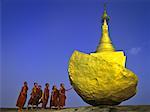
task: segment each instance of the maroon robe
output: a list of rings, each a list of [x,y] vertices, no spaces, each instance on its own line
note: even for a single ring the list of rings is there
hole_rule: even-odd
[[[52,91],[50,103],[50,108],[53,106],[57,107],[58,105],[59,92],[56,88],[55,90]]]
[[[17,101],[16,106],[22,108],[23,108],[26,101],[27,97],[28,86],[23,86],[20,93],[18,98]]]
[[[36,105],[36,97],[38,89],[37,87],[33,87],[32,89],[31,96],[28,102],[28,105]]]
[[[50,89],[46,88],[44,90],[43,102],[42,107],[45,108],[46,108],[47,102],[48,104],[49,94],[49,90]]]
[[[63,106],[61,107],[65,106],[65,101],[66,99],[65,90],[66,92],[65,88],[60,88],[59,93],[59,106]]]

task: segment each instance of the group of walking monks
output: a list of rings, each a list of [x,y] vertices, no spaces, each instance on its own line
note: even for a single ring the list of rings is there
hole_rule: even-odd
[[[44,93],[41,87],[42,86],[37,84],[39,83],[34,83],[34,87],[32,89],[31,96],[29,100],[27,106],[27,110],[30,105],[32,106],[32,109],[35,104],[37,108],[38,106],[38,105],[42,103],[42,108],[46,109],[47,104],[49,99],[50,92],[49,87],[49,83],[47,83],[45,84]],[[64,85],[62,82],[60,85],[60,89],[58,90],[55,84],[52,88],[52,90],[50,100],[50,108],[54,107],[58,109],[62,109],[65,105],[65,104],[66,97],[65,92],[71,89],[66,90]],[[17,101],[16,105],[19,109],[18,108],[18,112],[22,112],[22,108],[24,107],[27,97],[28,86],[26,81],[25,83],[24,81],[24,84],[22,88],[18,98]]]

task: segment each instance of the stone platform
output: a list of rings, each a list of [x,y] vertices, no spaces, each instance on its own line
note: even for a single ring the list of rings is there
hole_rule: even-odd
[[[96,107],[92,106],[79,107],[75,108],[68,108],[60,110],[50,109],[38,109],[28,110],[28,111],[25,109],[24,108],[23,112],[150,112],[150,105],[133,105],[135,106],[129,105],[125,105],[127,106],[94,106]],[[0,109],[0,112],[17,112],[17,109],[13,108],[2,108],[4,109]]]

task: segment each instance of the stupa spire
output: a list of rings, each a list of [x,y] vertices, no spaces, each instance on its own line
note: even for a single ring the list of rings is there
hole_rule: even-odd
[[[100,42],[97,48],[96,52],[111,51],[111,52],[114,51],[115,51],[115,50],[114,46],[113,46],[109,36],[108,25],[107,24],[109,20],[109,16],[107,14],[106,8],[106,4],[104,4],[104,11],[102,17],[102,33]]]

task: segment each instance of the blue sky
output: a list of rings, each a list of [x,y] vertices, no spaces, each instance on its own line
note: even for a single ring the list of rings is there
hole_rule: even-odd
[[[38,82],[44,89],[44,84],[49,81],[50,85],[50,89],[54,83],[59,87],[60,82],[64,82],[67,88],[71,87],[68,77],[68,73],[67,71],[69,58],[75,49],[87,53],[94,52],[99,42],[101,34],[101,16],[103,12],[103,6],[104,0],[29,0],[1,0],[0,6],[1,8],[0,16],[1,24],[0,30],[1,36],[0,43],[1,41],[1,53],[0,58],[1,58],[0,95],[0,107],[15,107],[16,101],[21,88],[23,81],[27,81],[29,86],[28,99],[29,99],[31,90],[34,82]],[[117,50],[123,50],[127,57],[127,68],[136,73],[139,78],[138,91],[136,96],[122,103],[122,105],[129,105],[150,104],[150,91],[149,87],[150,83],[150,69],[149,71],[150,63],[150,14],[150,1],[146,0],[108,0],[107,11],[110,18],[109,26],[110,36],[114,45]],[[88,105],[74,92],[76,91],[72,90],[67,93],[67,107],[74,107]]]

